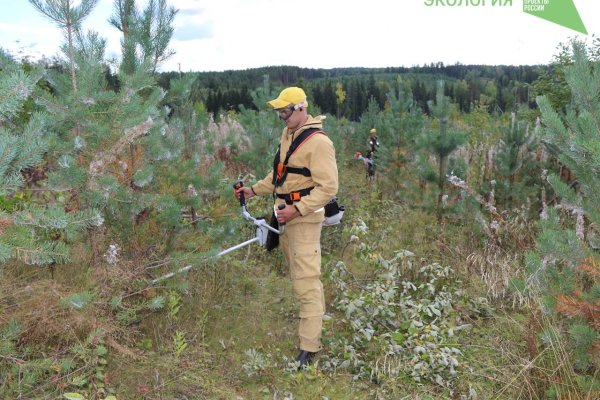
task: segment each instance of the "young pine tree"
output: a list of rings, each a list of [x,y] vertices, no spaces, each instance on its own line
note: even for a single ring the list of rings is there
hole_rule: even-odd
[[[211,204],[221,189],[231,190],[230,182],[223,183],[219,164],[207,165],[207,143],[211,142],[206,127],[208,119],[200,104],[193,103],[190,98],[193,76],[173,82],[173,92],[168,94],[157,85],[153,72],[156,66],[168,52],[152,40],[157,25],[169,23],[163,16],[174,15],[163,1],[149,3],[145,12],[139,15],[131,10],[134,3],[117,1],[120,22],[127,21],[128,31],[140,52],[123,53],[123,61],[128,67],[119,67],[117,76],[109,81],[106,73],[105,42],[94,33],[83,34],[76,28],[73,43],[74,74],[78,84],[76,92],[66,76],[59,71],[48,71],[48,79],[53,91],[42,96],[37,102],[49,110],[48,124],[56,135],[48,144],[45,167],[48,178],[44,189],[48,191],[62,190],[61,205],[70,213],[99,211],[105,222],[103,229],[90,229],[88,237],[92,255],[91,264],[95,267],[110,243],[124,249],[121,258],[133,260],[138,264],[155,261],[170,268],[190,263],[204,252],[212,252],[213,240],[205,240],[200,247],[189,237],[202,228],[202,236],[211,239],[232,231],[219,226],[212,228],[220,214]],[[164,25],[162,32],[173,31]]]
[[[228,218],[220,218],[225,208],[221,201],[226,196],[223,191],[230,193],[231,187],[228,182],[223,182],[224,170],[222,160],[215,160],[215,153],[219,154],[222,149],[218,141],[222,138],[217,131],[218,125],[211,121],[210,117],[203,104],[194,100],[193,89],[197,76],[193,74],[185,74],[178,78],[170,81],[170,89],[163,101],[163,108],[168,117],[163,134],[153,147],[157,150],[156,154],[171,155],[161,160],[153,160],[153,182],[148,189],[159,192],[163,197],[158,207],[150,207],[151,215],[158,216],[160,204],[170,204],[172,219],[166,226],[168,235],[166,238],[163,252],[165,256],[170,256],[176,249],[180,262],[189,263],[192,249],[198,254],[198,243],[194,238],[199,231],[218,242],[230,231],[222,227],[228,224]],[[206,241],[204,250],[211,251],[212,242]]]
[[[380,137],[383,149],[382,154],[387,160],[381,163],[381,167],[386,170],[386,175],[392,177],[392,184],[396,185],[399,184],[401,171],[408,162],[413,161],[414,154],[416,146],[416,140],[420,132],[422,132],[424,121],[423,115],[412,94],[412,90],[409,83],[398,79],[398,92],[392,91],[387,94],[387,103],[389,106],[384,110],[380,124],[382,133]]]
[[[12,259],[18,260],[28,265],[52,265],[66,262],[69,257],[69,244],[82,229],[102,224],[102,219],[97,211],[92,208],[74,212],[67,212],[60,202],[66,192],[62,189],[46,191],[38,187],[39,181],[45,177],[41,168],[44,156],[50,146],[49,115],[41,111],[37,111],[25,116],[20,116],[25,102],[36,93],[36,86],[42,75],[41,69],[37,68],[27,74],[20,66],[0,51],[0,264]]]
[[[517,116],[513,112],[508,126],[504,127],[498,151],[494,158],[494,163],[498,178],[496,183],[497,193],[496,198],[499,205],[506,209],[521,204],[525,204],[527,200],[536,197],[539,192],[538,182],[541,171],[535,161],[534,153],[539,141],[538,127],[531,128],[529,123],[517,120]],[[536,207],[541,206],[536,203]]]
[[[65,35],[67,42],[67,50],[72,88],[75,93],[77,92],[77,82],[75,74],[75,61],[74,38],[75,33],[81,26],[82,21],[91,13],[99,0],[83,0],[79,2],[72,0],[28,0],[37,10],[64,30]]]
[[[543,299],[546,309],[565,317],[560,321],[565,327],[558,330],[565,334],[575,370],[584,377],[576,380],[582,393],[593,393],[590,385],[597,377],[600,366],[597,348],[600,343],[600,233],[598,228],[600,224],[600,116],[600,61],[590,61],[585,47],[576,40],[573,44],[573,65],[564,68],[565,80],[568,85],[572,98],[565,115],[556,111],[547,97],[538,97],[544,128],[544,139],[558,150],[560,161],[572,170],[578,181],[577,190],[573,190],[556,175],[549,175],[548,180],[560,199],[560,204],[549,211],[547,218],[542,220],[535,253],[529,254],[528,263],[531,269],[530,288]],[[596,381],[596,390],[600,390]]]
[[[428,165],[423,167],[423,171],[429,171],[426,177],[436,181],[438,189],[437,204],[438,216],[441,216],[442,206],[442,201],[445,194],[446,176],[448,172],[449,156],[462,144],[466,142],[465,135],[461,132],[449,129],[452,106],[450,97],[444,95],[444,81],[438,81],[436,96],[435,102],[431,100],[427,103],[433,119],[432,123],[437,124],[438,128],[436,129],[431,128],[426,130],[425,134],[420,137],[418,146],[425,151],[425,157],[434,156],[437,160],[437,173],[430,169]],[[422,159],[420,163],[427,163],[427,160]],[[454,171],[454,175],[459,175],[458,171]]]
[[[165,61],[175,53],[168,47],[174,31],[173,22],[178,11],[174,7],[168,6],[166,0],[149,0],[142,11],[138,11],[135,0],[114,0],[114,12],[108,21],[122,33],[122,58],[121,69],[126,73],[131,73],[140,67],[147,68],[151,73],[155,73],[159,64]]]

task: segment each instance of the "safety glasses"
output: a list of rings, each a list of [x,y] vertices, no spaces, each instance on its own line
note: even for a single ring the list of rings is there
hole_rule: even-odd
[[[274,110],[283,121],[285,121],[290,118],[293,113],[296,109],[296,108],[297,107],[292,105],[287,107]]]

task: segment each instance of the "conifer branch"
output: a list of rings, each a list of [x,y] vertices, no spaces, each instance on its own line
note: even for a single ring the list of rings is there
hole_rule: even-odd
[[[89,166],[89,172],[91,176],[100,176],[104,175],[107,167],[117,160],[118,155],[122,153],[126,147],[140,137],[147,134],[154,124],[154,122],[150,116],[146,121],[131,128],[125,130],[124,135],[113,147],[112,149],[105,153],[101,152],[97,153]]]

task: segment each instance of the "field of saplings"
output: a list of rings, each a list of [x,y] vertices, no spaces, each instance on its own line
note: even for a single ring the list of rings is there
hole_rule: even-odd
[[[200,73],[156,74],[170,36],[159,29],[143,29],[145,19],[131,26],[140,32],[123,37],[123,55],[117,66],[106,61],[102,39],[72,31],[63,60],[31,62],[0,50],[0,399],[469,399],[600,399],[600,69],[598,45],[573,42],[561,47],[552,65],[541,66],[523,93],[497,77],[466,73],[464,78],[421,71],[388,71],[359,78],[350,74],[282,83],[275,68],[239,93],[236,103]],[[296,363],[298,314],[287,265],[280,250],[266,251],[259,221],[269,221],[274,201],[271,196],[248,198],[244,210],[232,192],[237,181],[249,187],[272,171],[283,123],[267,105],[286,86],[302,86],[308,95],[310,115],[325,115],[324,130],[335,146],[339,177],[338,203],[346,208],[340,224],[322,227],[322,278],[327,308],[323,321],[323,348],[305,370]],[[377,133],[378,149],[370,151],[370,133]]]

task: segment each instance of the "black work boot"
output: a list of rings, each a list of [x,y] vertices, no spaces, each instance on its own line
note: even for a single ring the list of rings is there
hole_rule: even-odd
[[[312,361],[314,357],[317,353],[303,350],[301,350],[299,354],[296,358],[295,361],[299,362],[300,364],[298,368],[299,371],[306,368]]]

